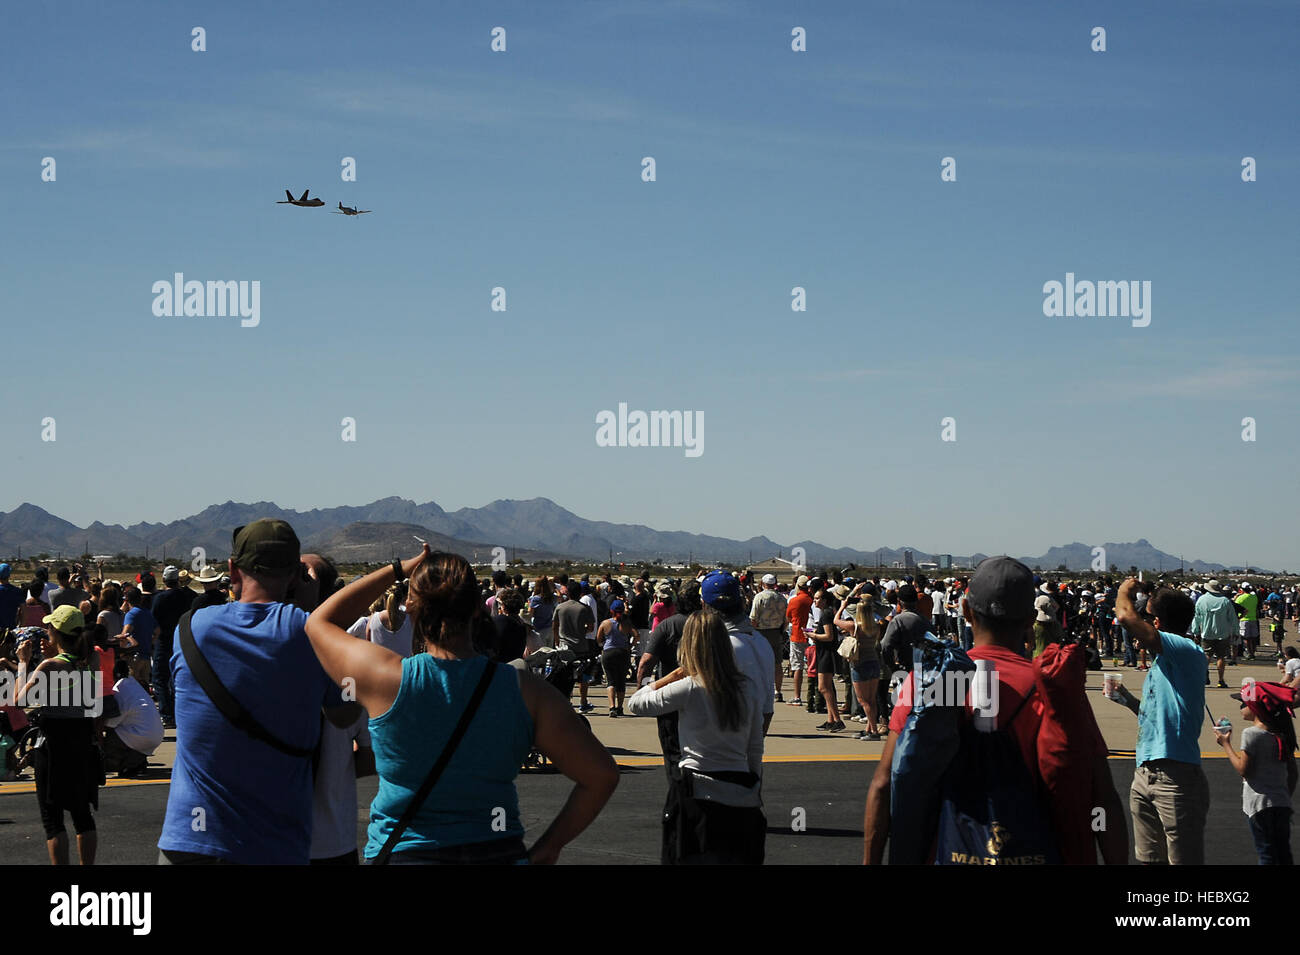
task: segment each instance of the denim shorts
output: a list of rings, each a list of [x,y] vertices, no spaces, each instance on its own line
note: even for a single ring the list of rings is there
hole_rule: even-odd
[[[852,682],[865,682],[874,679],[879,679],[881,672],[881,668],[879,660],[873,660],[871,661],[865,661],[851,668],[851,678]]]

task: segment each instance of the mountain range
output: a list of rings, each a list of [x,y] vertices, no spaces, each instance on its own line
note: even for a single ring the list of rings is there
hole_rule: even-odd
[[[233,529],[261,517],[277,517],[292,523],[306,551],[323,553],[345,562],[377,562],[413,552],[417,535],[437,549],[451,550],[479,563],[491,561],[494,547],[506,548],[508,558],[530,561],[567,558],[597,562],[614,561],[628,563],[644,561],[746,564],[777,556],[788,558],[800,547],[809,566],[891,564],[902,561],[908,549],[917,563],[937,560],[937,555],[914,548],[830,548],[810,540],[784,545],[763,536],[737,540],[679,531],[661,531],[642,525],[587,520],[545,498],[495,501],[485,506],[448,512],[432,501],[424,504],[392,496],[366,505],[295,511],[269,502],[216,504],[191,516],[165,523],[143,522],[124,527],[96,521],[83,529],[28,502],[0,515],[0,555],[78,556],[84,553],[166,556],[189,564],[195,548],[203,547],[206,560],[227,558]],[[1154,570],[1179,567],[1180,557],[1160,551],[1143,538],[1133,543],[1105,543],[1105,564]],[[1094,559],[1092,546],[1077,542],[1051,548],[1044,555],[1019,557],[1027,565],[1051,572],[1061,565],[1072,571],[1088,571]],[[1183,564],[1195,572],[1224,571],[1223,565],[1194,559]],[[974,566],[985,554],[953,556],[955,566]]]

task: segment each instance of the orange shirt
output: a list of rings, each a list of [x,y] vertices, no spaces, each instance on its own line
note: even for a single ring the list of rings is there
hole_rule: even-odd
[[[786,618],[791,623],[791,631],[790,638],[792,642],[801,643],[807,643],[807,638],[803,631],[807,625],[812,605],[812,596],[804,590],[799,590],[794,597],[790,598],[787,605]]]

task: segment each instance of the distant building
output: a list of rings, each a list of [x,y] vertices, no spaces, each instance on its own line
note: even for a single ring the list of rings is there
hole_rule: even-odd
[[[938,557],[938,565],[939,569],[951,569],[953,566],[953,559],[951,554],[940,554]]]
[[[908,550],[904,550],[903,555],[903,567],[906,569],[914,569],[916,565],[915,564],[912,551]]]
[[[791,561],[777,557],[773,557],[766,560],[749,566],[749,570],[754,574],[756,580],[760,580],[766,574],[773,574],[781,584],[793,584],[798,575]]]
[[[922,561],[917,565],[918,569],[924,571],[930,571],[939,569],[939,565],[935,562]]]

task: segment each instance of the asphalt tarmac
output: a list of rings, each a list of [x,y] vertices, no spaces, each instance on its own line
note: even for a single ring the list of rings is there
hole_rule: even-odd
[[[874,759],[766,763],[764,789],[768,825],[767,864],[852,865],[861,862],[863,806],[866,786],[877,764]],[[667,782],[662,766],[624,766],[618,791],[591,827],[564,851],[562,865],[658,864],[661,813]],[[100,836],[98,865],[153,864],[169,786],[161,783],[109,786],[102,790],[96,820]],[[1207,863],[1214,865],[1253,865],[1257,861],[1246,818],[1241,811],[1241,780],[1225,760],[1205,760],[1204,765],[1211,787],[1211,810],[1207,830]],[[28,792],[0,793],[0,864],[46,864],[45,846],[34,795]],[[523,820],[531,842],[559,812],[571,784],[557,773],[522,772],[517,783]],[[378,784],[373,777],[359,782],[358,844],[364,846],[366,814]],[[1110,766],[1126,809],[1133,770],[1132,759],[1110,759]]]

